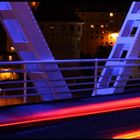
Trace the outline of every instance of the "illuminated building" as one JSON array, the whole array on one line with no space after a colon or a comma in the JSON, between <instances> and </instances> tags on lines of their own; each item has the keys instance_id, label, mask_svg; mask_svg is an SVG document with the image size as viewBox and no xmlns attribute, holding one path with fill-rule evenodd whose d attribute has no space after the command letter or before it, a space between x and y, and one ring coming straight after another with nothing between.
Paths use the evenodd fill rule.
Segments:
<instances>
[{"instance_id":1,"label":"illuminated building","mask_svg":"<svg viewBox=\"0 0 140 140\"><path fill-rule=\"evenodd\" d=\"M42 30L44 35L48 41L50 47L55 57L56 58L61 59L78 58L84 54L87 56L96 57L97 50L99 46L113 46L115 43L120 29L124 19L126 15L127 14L123 12L111 11L94 11L94 9L91 11L85 10L76 10L75 14L71 15L66 15L65 13L61 13L57 14L54 11L53 15L50 11L45 10L47 14L46 15L46 16L39 24ZM75 15L79 17L80 20L75 22ZM70 51L69 48L71 47L65 47L67 46L73 46ZM62 54L65 50L65 54L63 56L58 54ZM73 53L70 57L69 54L70 55L69 51ZM58 43L59 45L61 49L58 49ZM70 26L74 26L75 27L70 27ZM53 5L52 8L53 10ZM69 29L72 28L74 29Z\"/></svg>"},{"instance_id":2,"label":"illuminated building","mask_svg":"<svg viewBox=\"0 0 140 140\"><path fill-rule=\"evenodd\" d=\"M99 11L94 11L94 9L91 11L77 11L76 14L83 20L85 24L83 26L83 35L80 44L81 49L80 47L81 54L88 56L96 57L97 50L99 46L109 46L107 45L113 46L115 43L120 29L124 19L126 15L126 13L122 12L112 12L106 11L108 12L103 11L97 12Z\"/></svg>"},{"instance_id":3,"label":"illuminated building","mask_svg":"<svg viewBox=\"0 0 140 140\"><path fill-rule=\"evenodd\" d=\"M44 18L38 19L38 22L45 37L49 45L52 52L56 59L67 59L80 58L80 53L81 55L83 54L86 56L96 57L96 54L99 46L109 46L107 45L113 46L117 38L116 34L118 34L126 14L126 13L122 12L112 11L97 11L91 10L93 11L88 11L78 10L75 14L71 15L69 15L66 13L53 14L49 11L46 10L46 14L44 14ZM30 2L30 5L34 12L36 9L35 14L37 13L40 6L40 2ZM18 57L14 55L7 56L7 60L16 60ZM10 52L11 43L8 40L7 43L8 52ZM14 51L10 53L14 54ZM0 59L4 59L0 56ZM76 16L77 14L77 19L75 18Z\"/></svg>"}]
</instances>

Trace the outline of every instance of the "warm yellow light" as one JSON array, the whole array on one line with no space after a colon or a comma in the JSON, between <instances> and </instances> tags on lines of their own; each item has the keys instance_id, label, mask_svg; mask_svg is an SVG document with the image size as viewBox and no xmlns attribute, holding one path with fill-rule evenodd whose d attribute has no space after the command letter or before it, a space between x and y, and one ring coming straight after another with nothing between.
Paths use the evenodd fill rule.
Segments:
<instances>
[{"instance_id":1,"label":"warm yellow light","mask_svg":"<svg viewBox=\"0 0 140 140\"><path fill-rule=\"evenodd\" d=\"M113 33L112 32L111 37L115 39L117 38L119 34L117 33Z\"/></svg>"},{"instance_id":2,"label":"warm yellow light","mask_svg":"<svg viewBox=\"0 0 140 140\"><path fill-rule=\"evenodd\" d=\"M110 43L114 45L118 37L119 33L109 33L108 36L108 40Z\"/></svg>"},{"instance_id":3,"label":"warm yellow light","mask_svg":"<svg viewBox=\"0 0 140 140\"><path fill-rule=\"evenodd\" d=\"M36 2L31 2L31 6L34 7L36 6Z\"/></svg>"},{"instance_id":4,"label":"warm yellow light","mask_svg":"<svg viewBox=\"0 0 140 140\"><path fill-rule=\"evenodd\" d=\"M104 25L99 26L102 28L104 28Z\"/></svg>"},{"instance_id":5,"label":"warm yellow light","mask_svg":"<svg viewBox=\"0 0 140 140\"><path fill-rule=\"evenodd\" d=\"M118 39L117 38L119 34L120 33L113 33L109 35L110 37L110 38L114 39Z\"/></svg>"},{"instance_id":6,"label":"warm yellow light","mask_svg":"<svg viewBox=\"0 0 140 140\"><path fill-rule=\"evenodd\" d=\"M3 70L5 72L1 73L0 74L0 80L14 79L17 79L18 77L18 75L17 74L12 72L8 72L8 70L12 70L9 68L0 68L0 70Z\"/></svg>"},{"instance_id":7,"label":"warm yellow light","mask_svg":"<svg viewBox=\"0 0 140 140\"><path fill-rule=\"evenodd\" d=\"M30 6L31 6L32 10L36 10L38 8L40 4L40 2L32 1L34 2L29 2Z\"/></svg>"},{"instance_id":8,"label":"warm yellow light","mask_svg":"<svg viewBox=\"0 0 140 140\"><path fill-rule=\"evenodd\" d=\"M8 71L10 69L3 69L4 71Z\"/></svg>"},{"instance_id":9,"label":"warm yellow light","mask_svg":"<svg viewBox=\"0 0 140 140\"><path fill-rule=\"evenodd\" d=\"M10 48L12 52L16 50L15 49L13 46Z\"/></svg>"},{"instance_id":10,"label":"warm yellow light","mask_svg":"<svg viewBox=\"0 0 140 140\"><path fill-rule=\"evenodd\" d=\"M109 17L113 17L114 14L112 13L108 14L111 16Z\"/></svg>"},{"instance_id":11,"label":"warm yellow light","mask_svg":"<svg viewBox=\"0 0 140 140\"><path fill-rule=\"evenodd\" d=\"M11 73L6 71L10 70L11 69L0 69L5 71L4 73L0 73L0 80L3 80L10 79L10 78Z\"/></svg>"},{"instance_id":12,"label":"warm yellow light","mask_svg":"<svg viewBox=\"0 0 140 140\"><path fill-rule=\"evenodd\" d=\"M90 27L93 28L94 28L94 25L92 23Z\"/></svg>"},{"instance_id":13,"label":"warm yellow light","mask_svg":"<svg viewBox=\"0 0 140 140\"><path fill-rule=\"evenodd\" d=\"M11 60L13 59L11 55L9 55L8 59L9 57L9 61L13 61Z\"/></svg>"}]
</instances>

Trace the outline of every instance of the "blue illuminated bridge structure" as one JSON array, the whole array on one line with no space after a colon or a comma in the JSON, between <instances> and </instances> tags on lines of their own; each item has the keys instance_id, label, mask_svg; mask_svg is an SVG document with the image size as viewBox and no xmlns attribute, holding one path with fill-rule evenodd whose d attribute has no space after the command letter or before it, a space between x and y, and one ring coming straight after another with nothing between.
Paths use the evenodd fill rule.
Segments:
<instances>
[{"instance_id":1,"label":"blue illuminated bridge structure","mask_svg":"<svg viewBox=\"0 0 140 140\"><path fill-rule=\"evenodd\" d=\"M12 61L0 62L0 75L5 77L11 75L14 79L4 80L0 80L0 138L113 138L140 138L140 71L140 18L140 2L132 2L132 4L125 19L116 42L108 58L109 59L84 59L62 60L56 60L53 55L47 43L29 6L28 2L0 2L0 21L15 49L21 61ZM18 74L18 78L14 78Z\"/></svg>"}]
</instances>

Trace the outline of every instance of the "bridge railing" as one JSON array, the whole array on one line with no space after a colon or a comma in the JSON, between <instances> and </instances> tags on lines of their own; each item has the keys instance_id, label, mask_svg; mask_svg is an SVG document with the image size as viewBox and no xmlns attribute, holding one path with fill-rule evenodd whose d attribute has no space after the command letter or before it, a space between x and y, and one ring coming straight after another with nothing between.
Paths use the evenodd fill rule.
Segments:
<instances>
[{"instance_id":1,"label":"bridge railing","mask_svg":"<svg viewBox=\"0 0 140 140\"><path fill-rule=\"evenodd\" d=\"M103 76L101 75L102 71L105 67L108 68L114 67L119 68L126 67L129 69L128 70L133 68L133 72L129 76L130 77L127 82L127 84L124 88L124 93L129 93L140 90L140 70L139 72L140 64L140 59L74 59L72 60L62 60L30 61L22 61L0 62L0 106L4 106L18 104L33 103L38 102L42 102L42 100L39 96L43 93L38 93L35 88L33 84L33 82L42 80L57 81L65 80L70 91L73 97L74 98L91 97L93 91L95 92L95 96L100 96L96 94L96 92L99 87L96 85L99 84L99 78ZM27 75L32 72L36 73L36 75L40 74L41 72L52 71L57 71L58 69L50 69L50 68L43 70L42 69L38 71L37 70L33 71L31 71L27 70L27 65L32 67L32 64L38 64L43 66L43 65L47 63L51 64L50 65L55 63L59 65L59 70L62 72L63 78L64 79L58 79L57 77L53 78L48 77L48 79L39 79L33 80ZM108 62L114 62L116 61L123 62L121 63L116 64L110 63L109 65L105 65L107 61ZM55 92L57 92L57 88L59 88L60 87L56 86L54 87L53 87ZM131 62L130 63L126 65L122 63L127 61L127 62ZM124 75L128 75L130 73L129 72L124 74ZM111 82L114 83L114 81L112 78ZM107 88L105 87L100 87L103 88ZM120 81L118 82L122 82L124 81ZM58 94L62 94L60 93L58 92ZM43 90L43 85L42 88Z\"/></svg>"}]
</instances>

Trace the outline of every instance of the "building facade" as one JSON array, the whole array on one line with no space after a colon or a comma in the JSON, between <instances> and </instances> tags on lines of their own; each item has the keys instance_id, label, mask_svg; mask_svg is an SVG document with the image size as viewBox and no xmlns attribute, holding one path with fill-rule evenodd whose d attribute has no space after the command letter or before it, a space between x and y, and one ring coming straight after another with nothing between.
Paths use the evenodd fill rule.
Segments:
<instances>
[{"instance_id":1,"label":"building facade","mask_svg":"<svg viewBox=\"0 0 140 140\"><path fill-rule=\"evenodd\" d=\"M85 56L93 58L97 57L97 53L99 45L100 46L113 46L116 41L119 31L122 25L125 18L126 14L125 12L121 12L113 11L115 12L105 11L98 11L93 9L93 10L88 11L88 9L86 10L76 10L75 14L78 18L75 20L72 16L67 14L67 16L61 17L62 13L58 13L57 16L58 16L56 20L55 21L56 15L56 14L52 15L50 11L48 11L48 15L44 16L45 18L38 21L40 27L45 38L46 39L51 50L56 59L66 59L81 58ZM14 60L18 58L19 57L15 56L14 49L12 45L8 39L7 44L8 52L8 56L4 59L11 60L9 61ZM38 10L40 3L34 2L30 3L30 4L34 12L36 12ZM0 55L0 59L3 59L2 55L1 57ZM71 17L67 20L64 19L67 18ZM76 20L79 18L81 20ZM34 11L34 9L38 9L36 10ZM51 16L51 20L50 18L50 14Z\"/></svg>"},{"instance_id":2,"label":"building facade","mask_svg":"<svg viewBox=\"0 0 140 140\"><path fill-rule=\"evenodd\" d=\"M80 48L81 54L88 56L95 57L96 57L97 51L99 46L113 46L116 41L120 29L122 25L126 15L126 13L122 12L96 12L92 11L88 12L78 11L75 13L83 20L85 24L83 26L83 34L82 38L80 42Z\"/></svg>"},{"instance_id":3,"label":"building facade","mask_svg":"<svg viewBox=\"0 0 140 140\"><path fill-rule=\"evenodd\" d=\"M76 59L80 58L80 42L82 35L82 28L83 22L79 22L69 21L65 22L61 21L43 21L38 23L41 29L43 34L46 39L51 50L53 54L56 59Z\"/></svg>"}]
</instances>

